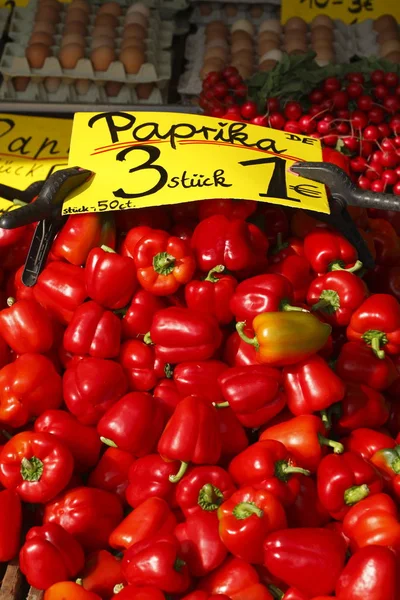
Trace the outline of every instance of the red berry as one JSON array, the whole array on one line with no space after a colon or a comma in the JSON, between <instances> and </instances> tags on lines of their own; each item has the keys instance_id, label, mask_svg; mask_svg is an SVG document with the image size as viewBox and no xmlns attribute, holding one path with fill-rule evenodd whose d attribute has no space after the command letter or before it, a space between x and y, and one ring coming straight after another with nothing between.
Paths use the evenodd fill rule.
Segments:
<instances>
[{"instance_id":1,"label":"red berry","mask_svg":"<svg viewBox=\"0 0 400 600\"><path fill-rule=\"evenodd\" d=\"M367 126L368 122L368 120L367 116L364 112L359 110L354 110L351 116L351 118L353 126L357 129L363 129Z\"/></svg>"},{"instance_id":2,"label":"red berry","mask_svg":"<svg viewBox=\"0 0 400 600\"><path fill-rule=\"evenodd\" d=\"M332 147L336 146L336 145L338 141L338 135L335 134L335 133L331 133L323 137L323 141L326 146Z\"/></svg>"},{"instance_id":3,"label":"red berry","mask_svg":"<svg viewBox=\"0 0 400 600\"><path fill-rule=\"evenodd\" d=\"M308 113L310 116L316 116L320 114L323 110L320 105L312 105L309 110Z\"/></svg>"},{"instance_id":4,"label":"red berry","mask_svg":"<svg viewBox=\"0 0 400 600\"><path fill-rule=\"evenodd\" d=\"M330 122L323 120L321 121L319 121L317 125L317 130L320 134L324 135L328 134L331 128L331 126Z\"/></svg>"},{"instance_id":5,"label":"red berry","mask_svg":"<svg viewBox=\"0 0 400 600\"><path fill-rule=\"evenodd\" d=\"M258 112L257 105L255 102L251 101L247 101L242 105L241 109L241 113L242 117L249 120L253 119L257 116Z\"/></svg>"},{"instance_id":6,"label":"red berry","mask_svg":"<svg viewBox=\"0 0 400 600\"><path fill-rule=\"evenodd\" d=\"M347 109L341 109L337 111L337 116L338 118L347 120L350 119L350 111Z\"/></svg>"},{"instance_id":7,"label":"red berry","mask_svg":"<svg viewBox=\"0 0 400 600\"><path fill-rule=\"evenodd\" d=\"M236 106L233 106L228 108L224 116L224 119L236 121L240 121L242 120L240 111L240 107Z\"/></svg>"},{"instance_id":8,"label":"red berry","mask_svg":"<svg viewBox=\"0 0 400 600\"><path fill-rule=\"evenodd\" d=\"M244 85L242 78L238 74L234 74L227 78L227 82L230 89L235 89L239 86Z\"/></svg>"},{"instance_id":9,"label":"red berry","mask_svg":"<svg viewBox=\"0 0 400 600\"><path fill-rule=\"evenodd\" d=\"M400 147L400 136L397 136L393 138L394 143L396 147Z\"/></svg>"},{"instance_id":10,"label":"red berry","mask_svg":"<svg viewBox=\"0 0 400 600\"><path fill-rule=\"evenodd\" d=\"M227 66L222 72L222 74L223 78L228 79L233 76L237 76L238 75L238 71L236 67L232 66Z\"/></svg>"},{"instance_id":11,"label":"red berry","mask_svg":"<svg viewBox=\"0 0 400 600\"><path fill-rule=\"evenodd\" d=\"M364 83L364 77L362 73L358 72L352 72L354 73L349 73L346 75L346 79L351 82L363 84L361 83Z\"/></svg>"},{"instance_id":12,"label":"red berry","mask_svg":"<svg viewBox=\"0 0 400 600\"><path fill-rule=\"evenodd\" d=\"M380 161L382 166L391 168L396 167L400 160L395 151L386 151L382 153L381 161Z\"/></svg>"},{"instance_id":13,"label":"red berry","mask_svg":"<svg viewBox=\"0 0 400 600\"><path fill-rule=\"evenodd\" d=\"M390 120L389 125L390 126L392 131L394 132L396 136L399 135L400 135L400 115L396 115Z\"/></svg>"},{"instance_id":14,"label":"red berry","mask_svg":"<svg viewBox=\"0 0 400 600\"><path fill-rule=\"evenodd\" d=\"M367 190L369 190L371 185L370 181L367 177L363 176L360 176L357 181L358 186L362 189Z\"/></svg>"},{"instance_id":15,"label":"red berry","mask_svg":"<svg viewBox=\"0 0 400 600\"><path fill-rule=\"evenodd\" d=\"M213 85L220 81L221 79L221 75L220 73L215 71L211 71L207 76L205 81L209 84L212 85Z\"/></svg>"},{"instance_id":16,"label":"red berry","mask_svg":"<svg viewBox=\"0 0 400 600\"><path fill-rule=\"evenodd\" d=\"M383 70L376 70L371 73L371 81L373 85L377 85L383 83L385 74Z\"/></svg>"},{"instance_id":17,"label":"red berry","mask_svg":"<svg viewBox=\"0 0 400 600\"><path fill-rule=\"evenodd\" d=\"M228 94L229 90L228 85L223 82L219 82L214 85L214 86L211 91L214 93L215 98L222 99Z\"/></svg>"},{"instance_id":18,"label":"red berry","mask_svg":"<svg viewBox=\"0 0 400 600\"><path fill-rule=\"evenodd\" d=\"M386 123L379 123L377 126L379 131L382 137L383 136L385 138L391 135L391 130L388 124Z\"/></svg>"},{"instance_id":19,"label":"red berry","mask_svg":"<svg viewBox=\"0 0 400 600\"><path fill-rule=\"evenodd\" d=\"M300 127L297 121L293 120L288 120L285 125L283 130L294 134L300 134L301 132Z\"/></svg>"},{"instance_id":20,"label":"red berry","mask_svg":"<svg viewBox=\"0 0 400 600\"><path fill-rule=\"evenodd\" d=\"M359 148L360 145L358 139L352 136L350 136L342 138L342 140L346 149L347 149L351 152L356 152Z\"/></svg>"},{"instance_id":21,"label":"red berry","mask_svg":"<svg viewBox=\"0 0 400 600\"><path fill-rule=\"evenodd\" d=\"M267 116L263 115L259 115L255 117L251 120L251 122L252 124L261 126L268 127L268 120Z\"/></svg>"},{"instance_id":22,"label":"red berry","mask_svg":"<svg viewBox=\"0 0 400 600\"><path fill-rule=\"evenodd\" d=\"M400 102L398 97L394 95L389 95L391 96L388 96L384 99L383 104L387 111L391 113L395 113L399 110L400 106Z\"/></svg>"},{"instance_id":23,"label":"red berry","mask_svg":"<svg viewBox=\"0 0 400 600\"><path fill-rule=\"evenodd\" d=\"M312 104L319 104L324 100L325 96L322 90L318 89L314 89L309 95L309 99Z\"/></svg>"},{"instance_id":24,"label":"red berry","mask_svg":"<svg viewBox=\"0 0 400 600\"><path fill-rule=\"evenodd\" d=\"M399 195L400 197L400 181L398 181L394 186L392 192L394 193L392 194Z\"/></svg>"},{"instance_id":25,"label":"red berry","mask_svg":"<svg viewBox=\"0 0 400 600\"><path fill-rule=\"evenodd\" d=\"M343 90L339 90L332 95L332 98L333 104L336 109L344 109L347 107L349 99L347 92Z\"/></svg>"},{"instance_id":26,"label":"red berry","mask_svg":"<svg viewBox=\"0 0 400 600\"><path fill-rule=\"evenodd\" d=\"M312 133L316 130L317 126L316 120L315 122L310 115L303 115L299 120L298 122L301 130L304 134L308 135Z\"/></svg>"},{"instance_id":27,"label":"red berry","mask_svg":"<svg viewBox=\"0 0 400 600\"><path fill-rule=\"evenodd\" d=\"M303 112L302 109L301 105L297 102L293 101L289 101L286 105L284 109L284 114L287 119L291 121L296 121L301 117Z\"/></svg>"},{"instance_id":28,"label":"red berry","mask_svg":"<svg viewBox=\"0 0 400 600\"><path fill-rule=\"evenodd\" d=\"M333 95L337 90L338 92L341 88L341 81L337 78L334 77L330 77L325 80L323 84L323 91L329 95Z\"/></svg>"},{"instance_id":29,"label":"red berry","mask_svg":"<svg viewBox=\"0 0 400 600\"><path fill-rule=\"evenodd\" d=\"M238 97L245 98L247 95L248 91L247 87L244 83L240 83L242 84L237 85L234 90L234 95Z\"/></svg>"},{"instance_id":30,"label":"red berry","mask_svg":"<svg viewBox=\"0 0 400 600\"><path fill-rule=\"evenodd\" d=\"M229 94L224 98L224 102L226 106L232 106L236 104L236 100L233 95Z\"/></svg>"},{"instance_id":31,"label":"red berry","mask_svg":"<svg viewBox=\"0 0 400 600\"><path fill-rule=\"evenodd\" d=\"M380 133L378 129L375 125L370 125L366 127L365 127L363 131L363 138L370 141L376 141L380 138Z\"/></svg>"},{"instance_id":32,"label":"red berry","mask_svg":"<svg viewBox=\"0 0 400 600\"><path fill-rule=\"evenodd\" d=\"M363 93L363 86L359 83L350 83L347 87L347 92L349 97L354 99L360 97Z\"/></svg>"},{"instance_id":33,"label":"red berry","mask_svg":"<svg viewBox=\"0 0 400 600\"><path fill-rule=\"evenodd\" d=\"M325 99L321 104L321 108L324 110L331 110L332 108L332 101L329 97L329 99Z\"/></svg>"},{"instance_id":34,"label":"red berry","mask_svg":"<svg viewBox=\"0 0 400 600\"><path fill-rule=\"evenodd\" d=\"M388 88L385 86L381 84L380 84L373 88L373 92L376 98L381 100L385 98L389 93Z\"/></svg>"},{"instance_id":35,"label":"red berry","mask_svg":"<svg viewBox=\"0 0 400 600\"><path fill-rule=\"evenodd\" d=\"M367 171L366 169L365 173L366 177L371 181L379 179L383 171L382 165L380 163L372 162L368 165Z\"/></svg>"},{"instance_id":36,"label":"red berry","mask_svg":"<svg viewBox=\"0 0 400 600\"><path fill-rule=\"evenodd\" d=\"M365 157L368 158L371 154L373 151L373 144L370 142L366 140L362 140L361 143L360 148L361 146L361 150L360 154Z\"/></svg>"},{"instance_id":37,"label":"red berry","mask_svg":"<svg viewBox=\"0 0 400 600\"><path fill-rule=\"evenodd\" d=\"M397 74L394 72L389 72L385 74L384 79L384 84L389 87L393 87L392 88L397 86L399 82L399 78Z\"/></svg>"},{"instance_id":38,"label":"red berry","mask_svg":"<svg viewBox=\"0 0 400 600\"><path fill-rule=\"evenodd\" d=\"M379 179L375 180L371 183L371 190L375 192L380 193L384 192L386 185L385 187L385 182Z\"/></svg>"},{"instance_id":39,"label":"red berry","mask_svg":"<svg viewBox=\"0 0 400 600\"><path fill-rule=\"evenodd\" d=\"M268 99L266 105L266 109L270 112L272 112L279 111L280 107L280 102L278 98L272 97Z\"/></svg>"},{"instance_id":40,"label":"red berry","mask_svg":"<svg viewBox=\"0 0 400 600\"><path fill-rule=\"evenodd\" d=\"M225 110L223 107L215 107L211 109L211 116L219 118L224 117L226 111Z\"/></svg>"},{"instance_id":41,"label":"red berry","mask_svg":"<svg viewBox=\"0 0 400 600\"><path fill-rule=\"evenodd\" d=\"M395 170L384 170L381 176L381 178L385 183L387 185L393 186L397 182L398 178L397 174Z\"/></svg>"},{"instance_id":42,"label":"red berry","mask_svg":"<svg viewBox=\"0 0 400 600\"><path fill-rule=\"evenodd\" d=\"M337 130L340 135L345 135L349 133L350 132L350 128L349 124L345 122L342 122L337 125Z\"/></svg>"},{"instance_id":43,"label":"red berry","mask_svg":"<svg viewBox=\"0 0 400 600\"><path fill-rule=\"evenodd\" d=\"M363 157L359 156L354 158L350 161L350 166L352 170L353 171L357 173L363 173L366 169L368 165L367 160Z\"/></svg>"},{"instance_id":44,"label":"red berry","mask_svg":"<svg viewBox=\"0 0 400 600\"><path fill-rule=\"evenodd\" d=\"M373 105L373 100L371 96L367 95L363 95L359 97L357 101L357 105L359 109L366 112L370 111Z\"/></svg>"},{"instance_id":45,"label":"red berry","mask_svg":"<svg viewBox=\"0 0 400 600\"><path fill-rule=\"evenodd\" d=\"M286 120L283 115L279 112L275 112L270 114L268 119L269 125L269 126L274 129L281 130L285 127Z\"/></svg>"},{"instance_id":46,"label":"red berry","mask_svg":"<svg viewBox=\"0 0 400 600\"><path fill-rule=\"evenodd\" d=\"M380 144L383 150L393 151L395 149L394 140L386 137L380 142Z\"/></svg>"}]
</instances>

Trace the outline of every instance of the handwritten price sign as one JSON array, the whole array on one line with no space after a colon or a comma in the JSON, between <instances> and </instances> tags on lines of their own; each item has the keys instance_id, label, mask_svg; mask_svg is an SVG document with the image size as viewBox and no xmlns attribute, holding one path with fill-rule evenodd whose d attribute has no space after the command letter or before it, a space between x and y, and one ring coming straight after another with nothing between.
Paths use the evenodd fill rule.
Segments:
<instances>
[{"instance_id":1,"label":"handwritten price sign","mask_svg":"<svg viewBox=\"0 0 400 600\"><path fill-rule=\"evenodd\" d=\"M318 15L322 13L326 14L334 19L339 19L348 24L362 21L368 19L375 19L385 14L390 14L399 20L400 18L400 0L282 0L281 18L284 24L290 17L297 16L302 18L309 23Z\"/></svg>"},{"instance_id":2,"label":"handwritten price sign","mask_svg":"<svg viewBox=\"0 0 400 600\"><path fill-rule=\"evenodd\" d=\"M246 124L207 117L174 113L148 113L110 112L105 113L79 113L75 115L68 166L77 166L91 170L96 174L87 183L69 196L63 206L63 214L86 212L99 212L180 203L204 199L229 198L257 200L330 213L324 186L295 175L288 170L297 160L322 161L321 143L316 139Z\"/></svg>"}]
</instances>

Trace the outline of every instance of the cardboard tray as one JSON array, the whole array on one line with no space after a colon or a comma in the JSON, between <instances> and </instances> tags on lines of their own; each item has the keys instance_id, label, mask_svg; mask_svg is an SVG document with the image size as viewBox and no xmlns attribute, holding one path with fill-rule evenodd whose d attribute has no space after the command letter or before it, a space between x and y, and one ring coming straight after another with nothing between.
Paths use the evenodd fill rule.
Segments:
<instances>
[{"instance_id":1,"label":"cardboard tray","mask_svg":"<svg viewBox=\"0 0 400 600\"><path fill-rule=\"evenodd\" d=\"M18 562L13 561L8 566L4 565L5 572L0 574L3 575L0 590L0 600L43 600L43 592L29 586L23 576L18 566Z\"/></svg>"}]
</instances>

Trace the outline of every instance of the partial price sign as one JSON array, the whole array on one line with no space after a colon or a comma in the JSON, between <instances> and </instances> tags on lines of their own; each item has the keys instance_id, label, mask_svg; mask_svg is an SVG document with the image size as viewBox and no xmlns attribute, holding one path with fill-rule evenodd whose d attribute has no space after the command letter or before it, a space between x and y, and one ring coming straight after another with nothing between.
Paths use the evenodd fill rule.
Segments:
<instances>
[{"instance_id":1,"label":"partial price sign","mask_svg":"<svg viewBox=\"0 0 400 600\"><path fill-rule=\"evenodd\" d=\"M69 147L72 129L72 120L37 117L31 117L7 114L0 114L0 182L5 185L23 190L36 181L44 180L55 171L67 167ZM9 201L0 198L0 211L9 210L12 205Z\"/></svg>"},{"instance_id":2,"label":"partial price sign","mask_svg":"<svg viewBox=\"0 0 400 600\"><path fill-rule=\"evenodd\" d=\"M376 19L381 16L387 14L392 14L398 21L400 18L400 0L282 0L281 15L282 23L286 23L288 19L295 16L303 18L306 22L310 22L318 15L323 13L334 19L339 19L348 24L359 22L369 19Z\"/></svg>"},{"instance_id":3,"label":"partial price sign","mask_svg":"<svg viewBox=\"0 0 400 600\"><path fill-rule=\"evenodd\" d=\"M182 203L197 200L221 198L248 199L330 213L324 185L300 177L290 172L290 166L297 161L322 161L321 143L317 139L247 124L209 117L176 113L132 112L109 112L105 113L76 113L74 122L68 166L78 166L93 171L94 175L87 183L69 196L63 206L63 214L116 210Z\"/></svg>"}]
</instances>

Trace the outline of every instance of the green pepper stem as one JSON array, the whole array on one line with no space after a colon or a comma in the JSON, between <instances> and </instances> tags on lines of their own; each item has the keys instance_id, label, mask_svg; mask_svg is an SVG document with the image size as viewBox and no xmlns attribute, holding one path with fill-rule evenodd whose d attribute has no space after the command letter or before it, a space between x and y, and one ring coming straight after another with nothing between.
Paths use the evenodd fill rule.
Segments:
<instances>
[{"instance_id":1,"label":"green pepper stem","mask_svg":"<svg viewBox=\"0 0 400 600\"><path fill-rule=\"evenodd\" d=\"M143 340L145 344L149 345L153 345L153 342L151 338L150 332L147 332L144 336Z\"/></svg>"},{"instance_id":2,"label":"green pepper stem","mask_svg":"<svg viewBox=\"0 0 400 600\"><path fill-rule=\"evenodd\" d=\"M20 472L23 480L25 481L36 482L40 481L44 468L43 462L39 459L34 456L29 459L25 458L27 457L22 458Z\"/></svg>"},{"instance_id":3,"label":"green pepper stem","mask_svg":"<svg viewBox=\"0 0 400 600\"><path fill-rule=\"evenodd\" d=\"M120 593L124 588L125 587L123 583L118 583L120 584L116 584L113 589L113 593L116 594Z\"/></svg>"},{"instance_id":4,"label":"green pepper stem","mask_svg":"<svg viewBox=\"0 0 400 600\"><path fill-rule=\"evenodd\" d=\"M361 484L363 485L354 486L347 489L344 493L344 501L347 506L351 506L366 498L370 494L370 490L367 484Z\"/></svg>"},{"instance_id":5,"label":"green pepper stem","mask_svg":"<svg viewBox=\"0 0 400 600\"><path fill-rule=\"evenodd\" d=\"M101 442L110 447L116 448L118 447L116 443L112 440L101 436L100 439Z\"/></svg>"},{"instance_id":6,"label":"green pepper stem","mask_svg":"<svg viewBox=\"0 0 400 600\"><path fill-rule=\"evenodd\" d=\"M177 557L174 563L174 570L175 570L179 573L186 564L186 562L182 559L179 557Z\"/></svg>"},{"instance_id":7,"label":"green pepper stem","mask_svg":"<svg viewBox=\"0 0 400 600\"><path fill-rule=\"evenodd\" d=\"M338 293L334 290L327 289L322 291L319 301L312 306L311 310L314 312L319 310L327 313L328 314L334 314L340 307L340 297Z\"/></svg>"},{"instance_id":8,"label":"green pepper stem","mask_svg":"<svg viewBox=\"0 0 400 600\"><path fill-rule=\"evenodd\" d=\"M188 468L189 464L188 462L181 461L181 463L180 467L178 471L179 472L174 475L170 475L168 480L172 483L177 483L181 480L185 473Z\"/></svg>"},{"instance_id":9,"label":"green pepper stem","mask_svg":"<svg viewBox=\"0 0 400 600\"><path fill-rule=\"evenodd\" d=\"M308 310L303 308L291 305L288 301L284 300L280 303L280 309L281 311L292 312L309 312Z\"/></svg>"},{"instance_id":10,"label":"green pepper stem","mask_svg":"<svg viewBox=\"0 0 400 600\"><path fill-rule=\"evenodd\" d=\"M321 418L327 430L330 430L332 426L332 422L330 416L330 415L327 410L321 410L320 412Z\"/></svg>"},{"instance_id":11,"label":"green pepper stem","mask_svg":"<svg viewBox=\"0 0 400 600\"><path fill-rule=\"evenodd\" d=\"M223 494L220 489L210 483L206 483L200 490L198 496L198 503L201 508L206 511L216 511L223 501Z\"/></svg>"},{"instance_id":12,"label":"green pepper stem","mask_svg":"<svg viewBox=\"0 0 400 600\"><path fill-rule=\"evenodd\" d=\"M364 333L362 337L365 342L370 345L373 351L378 358L382 360L385 358L385 351L380 347L386 345L388 341L385 333L381 331L377 330L369 330Z\"/></svg>"},{"instance_id":13,"label":"green pepper stem","mask_svg":"<svg viewBox=\"0 0 400 600\"><path fill-rule=\"evenodd\" d=\"M378 358L383 360L385 357L385 353L380 347L380 342L379 338L375 337L371 339L371 347L375 354Z\"/></svg>"},{"instance_id":14,"label":"green pepper stem","mask_svg":"<svg viewBox=\"0 0 400 600\"><path fill-rule=\"evenodd\" d=\"M335 454L342 454L344 451L344 447L341 443L327 438L319 433L318 434L318 438L320 445L322 445L330 447L333 449Z\"/></svg>"},{"instance_id":15,"label":"green pepper stem","mask_svg":"<svg viewBox=\"0 0 400 600\"><path fill-rule=\"evenodd\" d=\"M279 460L275 462L274 473L276 477L280 480L284 482L288 482L290 478L290 475L295 474L302 474L308 477L311 473L308 470L292 465L289 460Z\"/></svg>"},{"instance_id":16,"label":"green pepper stem","mask_svg":"<svg viewBox=\"0 0 400 600\"><path fill-rule=\"evenodd\" d=\"M114 250L108 246L106 245L102 245L101 248L104 251L110 253L115 253L115 250Z\"/></svg>"},{"instance_id":17,"label":"green pepper stem","mask_svg":"<svg viewBox=\"0 0 400 600\"><path fill-rule=\"evenodd\" d=\"M225 270L225 266L223 265L218 265L212 269L208 272L207 276L204 281L209 281L213 283L215 283L219 281L219 279L213 275L216 273L221 273Z\"/></svg>"},{"instance_id":18,"label":"green pepper stem","mask_svg":"<svg viewBox=\"0 0 400 600\"><path fill-rule=\"evenodd\" d=\"M230 406L229 402L222 402L220 403L216 403L214 404L215 408L225 408Z\"/></svg>"},{"instance_id":19,"label":"green pepper stem","mask_svg":"<svg viewBox=\"0 0 400 600\"><path fill-rule=\"evenodd\" d=\"M256 337L252 338L250 338L244 333L244 329L246 325L246 322L238 322L236 325L236 329L241 339L246 343L251 345L255 347L256 350L260 349L259 348L259 344Z\"/></svg>"},{"instance_id":20,"label":"green pepper stem","mask_svg":"<svg viewBox=\"0 0 400 600\"><path fill-rule=\"evenodd\" d=\"M16 302L16 299L13 297L9 297L6 302L8 307L9 307L13 306Z\"/></svg>"},{"instance_id":21,"label":"green pepper stem","mask_svg":"<svg viewBox=\"0 0 400 600\"><path fill-rule=\"evenodd\" d=\"M400 457L399 457L395 459L394 459L391 465L392 470L397 474L400 474Z\"/></svg>"},{"instance_id":22,"label":"green pepper stem","mask_svg":"<svg viewBox=\"0 0 400 600\"><path fill-rule=\"evenodd\" d=\"M284 593L284 592L274 585L270 584L267 586L268 588L275 600L283 600L285 594Z\"/></svg>"},{"instance_id":23,"label":"green pepper stem","mask_svg":"<svg viewBox=\"0 0 400 600\"><path fill-rule=\"evenodd\" d=\"M176 258L172 255L166 252L160 252L153 257L153 267L155 272L162 275L168 275L172 273L175 267Z\"/></svg>"},{"instance_id":24,"label":"green pepper stem","mask_svg":"<svg viewBox=\"0 0 400 600\"><path fill-rule=\"evenodd\" d=\"M164 373L167 379L171 379L173 376L173 372L174 370L170 363L166 363L164 367Z\"/></svg>"},{"instance_id":25,"label":"green pepper stem","mask_svg":"<svg viewBox=\"0 0 400 600\"><path fill-rule=\"evenodd\" d=\"M330 267L330 271L336 271L340 270L342 271L346 271L350 273L353 273L357 271L362 268L363 264L360 260L357 260L353 266L348 268L344 268L339 261L331 264Z\"/></svg>"},{"instance_id":26,"label":"green pepper stem","mask_svg":"<svg viewBox=\"0 0 400 600\"><path fill-rule=\"evenodd\" d=\"M263 510L251 502L241 502L236 505L233 509L232 513L235 518L239 520L243 520L255 515L259 518L263 518Z\"/></svg>"}]
</instances>

